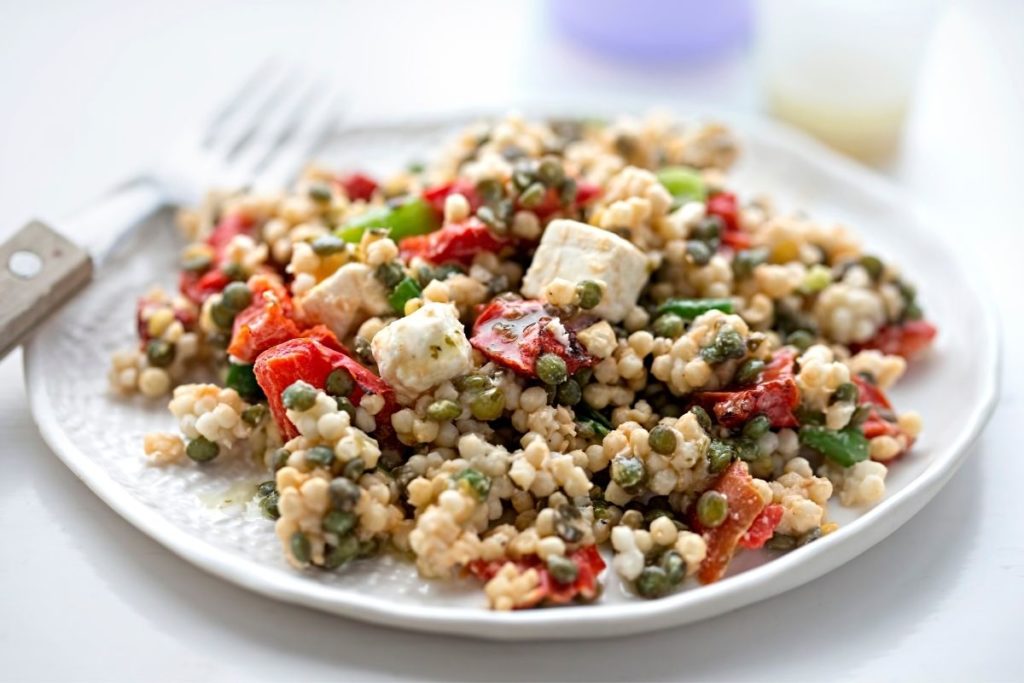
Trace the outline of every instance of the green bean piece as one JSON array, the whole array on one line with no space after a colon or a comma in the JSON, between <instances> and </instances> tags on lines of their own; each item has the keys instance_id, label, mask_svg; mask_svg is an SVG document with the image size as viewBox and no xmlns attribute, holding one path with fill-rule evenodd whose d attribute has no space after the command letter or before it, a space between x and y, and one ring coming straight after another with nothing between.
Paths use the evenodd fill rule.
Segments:
<instances>
[{"instance_id":1,"label":"green bean piece","mask_svg":"<svg viewBox=\"0 0 1024 683\"><path fill-rule=\"evenodd\" d=\"M675 431L669 427L658 424L649 432L649 444L652 450L657 453L663 455L668 455L674 453L677 446L677 439Z\"/></svg>"},{"instance_id":2,"label":"green bean piece","mask_svg":"<svg viewBox=\"0 0 1024 683\"><path fill-rule=\"evenodd\" d=\"M603 288L598 282L591 280L583 280L578 283L576 287L576 293L579 300L579 305L581 309L588 310L592 309L600 304L603 296Z\"/></svg>"},{"instance_id":3,"label":"green bean piece","mask_svg":"<svg viewBox=\"0 0 1024 683\"><path fill-rule=\"evenodd\" d=\"M546 353L537 358L535 365L535 371L539 379L546 384L554 386L566 381L568 374L566 363L560 356L552 353Z\"/></svg>"},{"instance_id":4,"label":"green bean piece","mask_svg":"<svg viewBox=\"0 0 1024 683\"><path fill-rule=\"evenodd\" d=\"M681 336L685 329L685 323L681 317L673 313L666 313L656 318L652 326L652 331L655 336L664 338L675 339Z\"/></svg>"},{"instance_id":5,"label":"green bean piece","mask_svg":"<svg viewBox=\"0 0 1024 683\"><path fill-rule=\"evenodd\" d=\"M611 479L622 488L626 490L632 489L638 486L643 480L646 474L646 470L642 461L638 458L619 455L613 458L611 465Z\"/></svg>"},{"instance_id":6,"label":"green bean piece","mask_svg":"<svg viewBox=\"0 0 1024 683\"><path fill-rule=\"evenodd\" d=\"M358 519L356 513L349 511L331 510L325 516L322 522L323 529L338 536L342 536L355 528Z\"/></svg>"},{"instance_id":7,"label":"green bean piece","mask_svg":"<svg viewBox=\"0 0 1024 683\"><path fill-rule=\"evenodd\" d=\"M233 311L239 312L249 306L252 300L252 294L247 285L242 282L232 282L227 285L223 291L221 300L224 306Z\"/></svg>"},{"instance_id":8,"label":"green bean piece","mask_svg":"<svg viewBox=\"0 0 1024 683\"><path fill-rule=\"evenodd\" d=\"M190 441L186 448L186 453L189 458L198 463L204 463L212 460L217 457L220 451L220 446L216 443L202 436L198 436Z\"/></svg>"},{"instance_id":9,"label":"green bean piece","mask_svg":"<svg viewBox=\"0 0 1024 683\"><path fill-rule=\"evenodd\" d=\"M706 298L702 299L669 299L656 309L658 314L672 313L687 321L691 321L710 310L717 310L727 313L733 313L734 309L732 300L727 298Z\"/></svg>"},{"instance_id":10,"label":"green bean piece","mask_svg":"<svg viewBox=\"0 0 1024 683\"><path fill-rule=\"evenodd\" d=\"M717 491L709 490L702 494L698 500L697 505L697 515L701 525L708 528L714 528L719 526L724 522L728 515L728 500L725 495Z\"/></svg>"},{"instance_id":11,"label":"green bean piece","mask_svg":"<svg viewBox=\"0 0 1024 683\"><path fill-rule=\"evenodd\" d=\"M313 386L306 382L301 380L297 380L282 392L282 402L287 409L301 411L309 410L316 403L317 391Z\"/></svg>"},{"instance_id":12,"label":"green bean piece","mask_svg":"<svg viewBox=\"0 0 1024 683\"><path fill-rule=\"evenodd\" d=\"M389 295L388 300L394 311L400 316L404 314L406 303L411 299L419 297L422 291L416 280L410 277L405 277L399 284L395 286L393 292Z\"/></svg>"},{"instance_id":13,"label":"green bean piece","mask_svg":"<svg viewBox=\"0 0 1024 683\"><path fill-rule=\"evenodd\" d=\"M262 400L265 396L262 389L258 383L254 373L253 364L242 364L229 362L226 375L225 386L234 390L244 399L248 401Z\"/></svg>"},{"instance_id":14,"label":"green bean piece","mask_svg":"<svg viewBox=\"0 0 1024 683\"><path fill-rule=\"evenodd\" d=\"M431 403L427 408L426 415L429 420L436 422L443 422L455 419L461 414L461 407L457 402L447 399L443 399Z\"/></svg>"},{"instance_id":15,"label":"green bean piece","mask_svg":"<svg viewBox=\"0 0 1024 683\"><path fill-rule=\"evenodd\" d=\"M505 398L504 393L499 387L491 387L478 393L470 400L469 405L471 413L476 420L487 421L498 419L503 414L505 403Z\"/></svg>"},{"instance_id":16,"label":"green bean piece","mask_svg":"<svg viewBox=\"0 0 1024 683\"><path fill-rule=\"evenodd\" d=\"M440 218L432 207L422 198L414 198L395 206L384 207L370 210L348 221L342 227L335 231L336 235L346 242L358 244L367 230L373 228L389 228L389 236L397 242L405 237L430 233L440 227Z\"/></svg>"},{"instance_id":17,"label":"green bean piece","mask_svg":"<svg viewBox=\"0 0 1024 683\"><path fill-rule=\"evenodd\" d=\"M576 579L578 575L578 567L572 560L562 555L550 555L547 559L547 567L552 577L558 584L567 585L573 583Z\"/></svg>"},{"instance_id":18,"label":"green bean piece","mask_svg":"<svg viewBox=\"0 0 1024 683\"><path fill-rule=\"evenodd\" d=\"M671 166L660 169L655 174L658 180L674 198L683 202L688 201L695 201L704 202L707 196L707 187L700 172L693 168L682 166Z\"/></svg>"},{"instance_id":19,"label":"green bean piece","mask_svg":"<svg viewBox=\"0 0 1024 683\"><path fill-rule=\"evenodd\" d=\"M330 481L329 490L329 495L333 509L343 511L351 511L358 502L361 496L362 490L356 483L349 479L344 477L336 477Z\"/></svg>"},{"instance_id":20,"label":"green bean piece","mask_svg":"<svg viewBox=\"0 0 1024 683\"><path fill-rule=\"evenodd\" d=\"M354 381L349 371L344 368L336 368L327 375L325 382L325 392L334 397L343 396L348 396L352 391L354 387Z\"/></svg>"},{"instance_id":21,"label":"green bean piece","mask_svg":"<svg viewBox=\"0 0 1024 683\"><path fill-rule=\"evenodd\" d=\"M817 426L805 426L799 431L800 443L820 453L842 467L850 467L859 462L866 460L869 455L869 441L859 429L849 427L837 431Z\"/></svg>"},{"instance_id":22,"label":"green bean piece","mask_svg":"<svg viewBox=\"0 0 1024 683\"><path fill-rule=\"evenodd\" d=\"M666 573L661 567L655 566L646 566L636 580L635 585L637 592L643 597L651 599L661 597L668 593L671 587L671 583Z\"/></svg>"},{"instance_id":23,"label":"green bean piece","mask_svg":"<svg viewBox=\"0 0 1024 683\"><path fill-rule=\"evenodd\" d=\"M293 558L299 563L304 565L309 564L311 556L311 545L307 536L302 532L296 532L291 536L290 543L290 548Z\"/></svg>"},{"instance_id":24,"label":"green bean piece","mask_svg":"<svg viewBox=\"0 0 1024 683\"><path fill-rule=\"evenodd\" d=\"M151 366L162 368L167 367L172 364L176 354L176 347L174 343L161 339L150 339L146 346L146 352L147 360Z\"/></svg>"},{"instance_id":25,"label":"green bean piece","mask_svg":"<svg viewBox=\"0 0 1024 683\"><path fill-rule=\"evenodd\" d=\"M335 454L332 448L322 445L311 447L307 450L305 456L306 460L313 464L325 467L329 467L334 462Z\"/></svg>"}]
</instances>

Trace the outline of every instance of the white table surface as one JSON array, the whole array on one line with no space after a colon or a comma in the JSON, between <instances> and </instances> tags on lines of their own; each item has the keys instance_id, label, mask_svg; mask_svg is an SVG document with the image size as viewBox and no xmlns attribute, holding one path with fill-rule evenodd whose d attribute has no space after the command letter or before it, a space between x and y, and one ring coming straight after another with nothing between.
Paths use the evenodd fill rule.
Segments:
<instances>
[{"instance_id":1,"label":"white table surface","mask_svg":"<svg viewBox=\"0 0 1024 683\"><path fill-rule=\"evenodd\" d=\"M956 2L942 19L925 69L902 156L886 170L898 183L954 218L958 242L985 272L1002 309L1005 340L1004 382L999 407L963 469L916 518L872 550L830 575L776 598L697 625L611 642L503 645L413 634L371 627L264 599L194 569L130 526L91 494L46 447L33 424L24 395L20 351L0 363L0 448L5 466L0 507L0 678L11 680L316 680L695 679L988 680L1024 678L1019 651L1024 590L1024 536L1018 495L1024 474L1021 346L1024 342L1019 299L1024 159L1024 2ZM371 9L340 3L146 2L4 2L0 4L0 239L33 215L59 219L153 157L181 125L201 118L262 55L281 54L315 63L350 94L355 112L416 111L425 106L508 103L526 95L624 93L667 103L678 97L748 110L758 105L749 59L743 55L697 68L641 69L611 64L558 41L536 4L374 2Z\"/></svg>"}]
</instances>

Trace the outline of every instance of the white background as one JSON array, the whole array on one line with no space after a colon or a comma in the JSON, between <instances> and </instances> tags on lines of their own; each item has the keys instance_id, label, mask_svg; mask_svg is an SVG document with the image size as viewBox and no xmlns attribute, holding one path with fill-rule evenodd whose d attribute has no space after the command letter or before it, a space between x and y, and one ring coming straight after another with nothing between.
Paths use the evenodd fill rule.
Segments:
<instances>
[{"instance_id":1,"label":"white background","mask_svg":"<svg viewBox=\"0 0 1024 683\"><path fill-rule=\"evenodd\" d=\"M436 679L440 680L769 679L916 680L1021 679L1024 673L1019 654L1024 587L1022 400L1020 273L1024 223L1024 2L954 2L941 19L920 83L902 155L884 171L911 192L951 216L957 242L989 280L1001 309L1006 341L1000 406L963 469L922 513L880 545L831 575L779 597L707 622L639 637L588 643L495 644L405 633L372 627L269 601L207 575L173 556L108 510L51 453L37 434L24 397L20 351L0 363L0 535L0 677L15 680ZM749 110L759 105L752 61L745 53L699 66L640 69L608 62L565 43L547 26L543 6L531 3L255 2L3 2L0 9L0 239L33 215L59 219L153 158L182 126L201 120L253 64L274 53L302 60L334 79L358 113L497 104L554 93L613 101L618 93L668 103L680 98Z\"/></svg>"}]
</instances>

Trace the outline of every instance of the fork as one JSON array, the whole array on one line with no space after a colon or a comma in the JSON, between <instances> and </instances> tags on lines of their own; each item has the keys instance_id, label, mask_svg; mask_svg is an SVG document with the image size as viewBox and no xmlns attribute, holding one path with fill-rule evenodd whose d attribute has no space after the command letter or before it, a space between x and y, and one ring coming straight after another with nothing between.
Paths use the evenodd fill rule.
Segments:
<instances>
[{"instance_id":1,"label":"fork","mask_svg":"<svg viewBox=\"0 0 1024 683\"><path fill-rule=\"evenodd\" d=\"M204 127L188 132L155 166L121 184L74 217L59 222L61 233L38 220L31 221L0 246L0 359L26 338L34 328L90 281L95 263L102 263L125 236L145 223L145 219L163 207L196 204L209 188L232 189L247 187L269 189L282 187L295 177L315 146L329 135L340 118L341 100L323 83L289 68L265 65L255 71ZM91 237L89 251L65 236Z\"/></svg>"}]
</instances>

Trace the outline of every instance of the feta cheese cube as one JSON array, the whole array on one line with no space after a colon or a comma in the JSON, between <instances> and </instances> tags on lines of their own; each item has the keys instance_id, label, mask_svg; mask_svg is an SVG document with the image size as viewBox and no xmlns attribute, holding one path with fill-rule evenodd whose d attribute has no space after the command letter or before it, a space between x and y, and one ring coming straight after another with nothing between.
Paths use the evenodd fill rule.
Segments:
<instances>
[{"instance_id":1,"label":"feta cheese cube","mask_svg":"<svg viewBox=\"0 0 1024 683\"><path fill-rule=\"evenodd\" d=\"M526 297L539 298L549 283L558 278L577 283L583 280L602 281L605 285L604 299L592 312L612 322L622 321L636 303L642 289L648 280L647 259L641 251L629 242L611 232L576 221L561 219L552 221L546 228L531 265L524 278L521 292Z\"/></svg>"},{"instance_id":2,"label":"feta cheese cube","mask_svg":"<svg viewBox=\"0 0 1024 683\"><path fill-rule=\"evenodd\" d=\"M414 398L446 380L468 373L472 368L472 350L454 304L427 302L413 313L392 322L375 335L371 343L371 349L381 376L405 399Z\"/></svg>"},{"instance_id":3,"label":"feta cheese cube","mask_svg":"<svg viewBox=\"0 0 1024 683\"><path fill-rule=\"evenodd\" d=\"M344 339L349 333L370 316L386 315L392 312L387 298L388 292L382 283L375 278L371 268L361 263L348 263L308 291L299 300L303 314L311 322L324 324L340 339Z\"/></svg>"}]
</instances>

